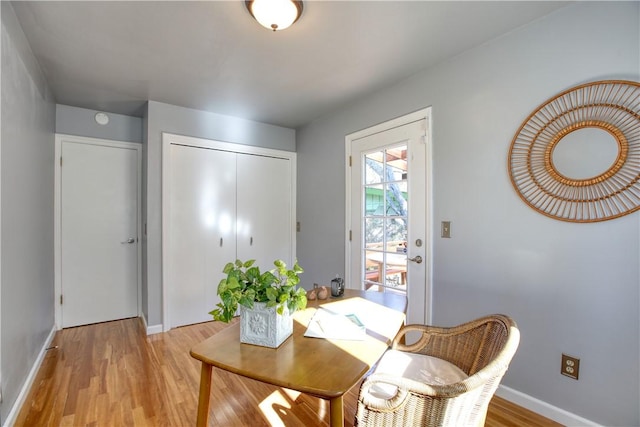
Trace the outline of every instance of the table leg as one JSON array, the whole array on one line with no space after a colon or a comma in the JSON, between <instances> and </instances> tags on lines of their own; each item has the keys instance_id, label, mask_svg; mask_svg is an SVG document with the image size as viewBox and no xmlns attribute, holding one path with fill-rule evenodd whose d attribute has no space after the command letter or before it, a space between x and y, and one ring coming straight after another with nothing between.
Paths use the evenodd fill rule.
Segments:
<instances>
[{"instance_id":1,"label":"table leg","mask_svg":"<svg viewBox=\"0 0 640 427\"><path fill-rule=\"evenodd\" d=\"M206 427L208 424L209 406L210 398L211 382L212 366L202 361L199 395L197 418L196 427Z\"/></svg>"},{"instance_id":2,"label":"table leg","mask_svg":"<svg viewBox=\"0 0 640 427\"><path fill-rule=\"evenodd\" d=\"M344 417L343 396L332 398L330 400L330 427L344 427Z\"/></svg>"}]
</instances>

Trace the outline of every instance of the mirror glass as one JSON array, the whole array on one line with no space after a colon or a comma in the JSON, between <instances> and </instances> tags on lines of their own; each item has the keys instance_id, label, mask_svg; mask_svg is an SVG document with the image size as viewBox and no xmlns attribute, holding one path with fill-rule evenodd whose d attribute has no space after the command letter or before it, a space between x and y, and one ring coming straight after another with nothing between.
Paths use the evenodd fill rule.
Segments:
<instances>
[{"instance_id":1,"label":"mirror glass","mask_svg":"<svg viewBox=\"0 0 640 427\"><path fill-rule=\"evenodd\" d=\"M616 139L608 132L599 128L592 127L579 129L568 134L559 141L552 152L552 161L557 171L564 176L576 180L589 179L598 176L610 169L616 160L619 148Z\"/></svg>"}]
</instances>

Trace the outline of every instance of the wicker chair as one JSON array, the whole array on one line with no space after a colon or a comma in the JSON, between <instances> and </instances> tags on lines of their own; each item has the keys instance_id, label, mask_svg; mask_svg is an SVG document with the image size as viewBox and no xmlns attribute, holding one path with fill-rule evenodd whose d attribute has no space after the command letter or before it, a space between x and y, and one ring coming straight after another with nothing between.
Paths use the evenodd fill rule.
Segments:
<instances>
[{"instance_id":1,"label":"wicker chair","mask_svg":"<svg viewBox=\"0 0 640 427\"><path fill-rule=\"evenodd\" d=\"M483 426L488 406L519 344L519 331L514 321L505 315L492 315L457 326L448 328L420 325L408 325L403 327L394 339L391 347L372 374L362 383L359 394L355 425L360 426ZM462 377L453 383L431 384L383 373L379 370L386 356L394 351L398 354L414 353L408 356L436 360L440 363L453 364L455 369L460 368ZM403 344L405 335L412 330L423 333L416 342L410 345ZM392 387L393 392L382 399L378 393L374 393L375 387ZM418 354L427 356L414 356Z\"/></svg>"}]
</instances>

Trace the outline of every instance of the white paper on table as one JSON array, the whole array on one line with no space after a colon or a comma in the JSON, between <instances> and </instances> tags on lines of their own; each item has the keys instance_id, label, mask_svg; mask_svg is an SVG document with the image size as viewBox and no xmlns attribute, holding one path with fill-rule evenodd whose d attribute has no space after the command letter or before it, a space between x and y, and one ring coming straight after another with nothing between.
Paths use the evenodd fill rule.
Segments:
<instances>
[{"instance_id":1,"label":"white paper on table","mask_svg":"<svg viewBox=\"0 0 640 427\"><path fill-rule=\"evenodd\" d=\"M366 329L364 325L355 314L346 314L334 313L321 307L316 312L310 321L304 336L308 337L319 338L345 340L364 340L366 335Z\"/></svg>"}]
</instances>

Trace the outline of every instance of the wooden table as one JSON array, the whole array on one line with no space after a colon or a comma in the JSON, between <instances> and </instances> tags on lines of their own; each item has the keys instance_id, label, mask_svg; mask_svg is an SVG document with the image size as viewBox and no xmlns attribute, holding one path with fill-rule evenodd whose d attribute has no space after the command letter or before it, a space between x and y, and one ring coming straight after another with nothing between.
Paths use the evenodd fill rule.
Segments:
<instances>
[{"instance_id":1,"label":"wooden table","mask_svg":"<svg viewBox=\"0 0 640 427\"><path fill-rule=\"evenodd\" d=\"M320 301L310 301L306 310L295 312L293 334L279 348L275 349L239 343L239 323L234 324L193 347L190 353L193 358L202 361L197 421L197 426L206 427L208 423L212 366L266 383L310 394L330 401L330 426L344 426L343 395L357 383L381 357L404 322L407 303L405 296L387 293L346 290L344 296ZM332 340L304 337L306 328L318 306L345 314L355 313L367 327L367 336L362 341Z\"/></svg>"},{"instance_id":2,"label":"wooden table","mask_svg":"<svg viewBox=\"0 0 640 427\"><path fill-rule=\"evenodd\" d=\"M387 268L383 275L384 256L382 252L369 251L366 256L367 261L369 261L375 264L377 268L376 270L367 271L366 278L374 282L380 282L384 284L387 275L401 274L401 284L406 285L407 263L407 257L406 253L386 253L386 260Z\"/></svg>"}]
</instances>

